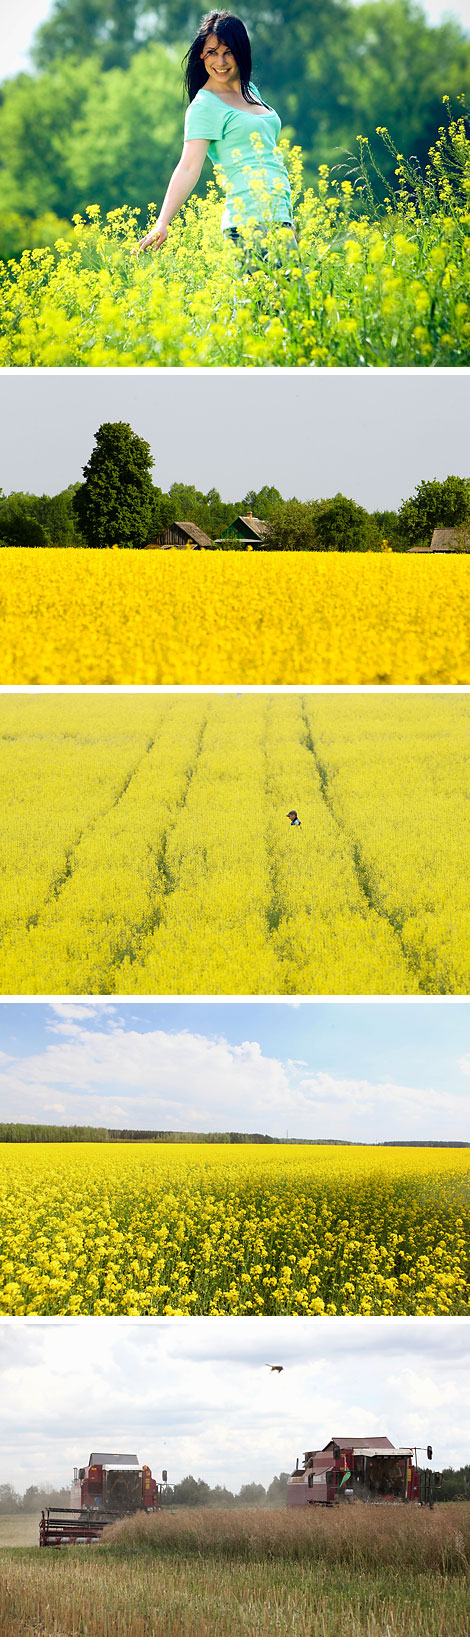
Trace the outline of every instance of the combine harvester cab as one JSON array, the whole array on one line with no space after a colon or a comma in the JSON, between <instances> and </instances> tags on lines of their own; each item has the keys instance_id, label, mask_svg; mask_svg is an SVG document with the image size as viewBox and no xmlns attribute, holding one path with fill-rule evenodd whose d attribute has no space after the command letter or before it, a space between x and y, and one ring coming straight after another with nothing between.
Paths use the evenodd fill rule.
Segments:
<instances>
[{"instance_id":1,"label":"combine harvester cab","mask_svg":"<svg viewBox=\"0 0 470 1637\"><path fill-rule=\"evenodd\" d=\"M394 1447L387 1437L374 1437L367 1438L333 1438L323 1450L305 1452L303 1466L298 1462L288 1481L287 1502L289 1506L303 1507L316 1505L331 1506L361 1501L367 1504L398 1505L410 1502L432 1505L438 1475L428 1470L419 1471L416 1451L408 1447ZM428 1459L432 1459L432 1448L427 1445Z\"/></svg>"},{"instance_id":2,"label":"combine harvester cab","mask_svg":"<svg viewBox=\"0 0 470 1637\"><path fill-rule=\"evenodd\" d=\"M158 1485L148 1466L139 1464L137 1456L119 1453L91 1453L87 1467L75 1468L69 1508L48 1508L42 1511L39 1534L40 1547L68 1544L91 1544L99 1540L104 1528L114 1522L143 1510L149 1512L158 1509Z\"/></svg>"}]
</instances>

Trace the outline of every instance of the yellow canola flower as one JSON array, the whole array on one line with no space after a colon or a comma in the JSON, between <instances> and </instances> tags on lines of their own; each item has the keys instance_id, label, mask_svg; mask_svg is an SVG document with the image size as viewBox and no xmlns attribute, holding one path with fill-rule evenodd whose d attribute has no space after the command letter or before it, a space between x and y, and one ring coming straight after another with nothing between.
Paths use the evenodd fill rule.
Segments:
<instances>
[{"instance_id":1,"label":"yellow canola flower","mask_svg":"<svg viewBox=\"0 0 470 1637\"><path fill-rule=\"evenodd\" d=\"M470 557L464 553L449 556L332 552L200 552L4 548L0 553L0 643L4 684L173 685L245 683L282 684L464 684L470 681Z\"/></svg>"},{"instance_id":2,"label":"yellow canola flower","mask_svg":"<svg viewBox=\"0 0 470 1637\"><path fill-rule=\"evenodd\" d=\"M465 1151L308 1146L140 1144L2 1145L0 1155L0 1312L18 1315L245 1313L283 1314L466 1314L469 1310L467 1269L470 1235L468 1194L469 1156ZM105 1212L106 1235L98 1231Z\"/></svg>"},{"instance_id":3,"label":"yellow canola flower","mask_svg":"<svg viewBox=\"0 0 470 1637\"><path fill-rule=\"evenodd\" d=\"M5 994L468 994L470 987L469 793L467 748L470 702L466 695L123 695L92 695L4 696L1 702L0 765L0 891L1 992ZM286 815L294 804L302 826L292 830Z\"/></svg>"}]
</instances>

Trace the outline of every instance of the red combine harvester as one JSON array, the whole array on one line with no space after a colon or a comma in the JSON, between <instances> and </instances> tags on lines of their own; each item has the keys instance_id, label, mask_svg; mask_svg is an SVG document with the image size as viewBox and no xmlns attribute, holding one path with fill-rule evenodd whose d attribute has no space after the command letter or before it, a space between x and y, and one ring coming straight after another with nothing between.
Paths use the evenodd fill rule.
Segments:
<instances>
[{"instance_id":1,"label":"red combine harvester","mask_svg":"<svg viewBox=\"0 0 470 1637\"><path fill-rule=\"evenodd\" d=\"M154 1512L159 1506L159 1487L148 1466L139 1464L137 1456L132 1454L91 1452L88 1467L75 1469L70 1508L47 1508L41 1514L39 1543L41 1547L78 1543L89 1544L98 1541L105 1526L139 1511Z\"/></svg>"},{"instance_id":2,"label":"red combine harvester","mask_svg":"<svg viewBox=\"0 0 470 1637\"><path fill-rule=\"evenodd\" d=\"M288 1506L330 1506L358 1501L376 1504L400 1504L412 1501L422 1504L432 1504L435 1484L439 1482L439 1475L428 1470L420 1471L417 1464L417 1449L393 1446L388 1438L374 1436L367 1438L332 1438L324 1449L305 1452L303 1466L298 1464L288 1480L287 1501ZM432 1460L432 1449L429 1444L426 1451L428 1460Z\"/></svg>"}]
</instances>

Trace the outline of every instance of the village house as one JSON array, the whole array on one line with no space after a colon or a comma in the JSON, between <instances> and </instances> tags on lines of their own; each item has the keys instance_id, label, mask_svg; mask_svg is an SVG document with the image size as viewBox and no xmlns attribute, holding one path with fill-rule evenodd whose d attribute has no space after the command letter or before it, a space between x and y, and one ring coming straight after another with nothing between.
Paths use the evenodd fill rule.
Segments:
<instances>
[{"instance_id":1,"label":"village house","mask_svg":"<svg viewBox=\"0 0 470 1637\"><path fill-rule=\"evenodd\" d=\"M244 516L238 516L222 533L215 542L215 546L225 546L232 541L242 546L262 549L269 530L269 523L254 517L250 511Z\"/></svg>"},{"instance_id":2,"label":"village house","mask_svg":"<svg viewBox=\"0 0 470 1637\"><path fill-rule=\"evenodd\" d=\"M213 541L197 525L190 521L176 521L170 525L153 541L148 543L145 549L158 549L165 550L173 548L182 550L187 549L213 549Z\"/></svg>"},{"instance_id":3,"label":"village house","mask_svg":"<svg viewBox=\"0 0 470 1637\"><path fill-rule=\"evenodd\" d=\"M430 545L426 546L417 546L409 548L409 553L431 553L456 552L462 550L461 537L459 531L451 527L434 529Z\"/></svg>"}]
</instances>

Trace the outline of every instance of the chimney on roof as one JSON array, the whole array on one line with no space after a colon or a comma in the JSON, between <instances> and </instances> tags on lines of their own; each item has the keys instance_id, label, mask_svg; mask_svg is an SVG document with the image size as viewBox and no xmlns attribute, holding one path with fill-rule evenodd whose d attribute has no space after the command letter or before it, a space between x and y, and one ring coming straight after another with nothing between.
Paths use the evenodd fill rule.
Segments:
<instances>
[{"instance_id":1,"label":"chimney on roof","mask_svg":"<svg viewBox=\"0 0 470 1637\"><path fill-rule=\"evenodd\" d=\"M252 511L250 511L246 514L248 518L252 518L253 514L252 515Z\"/></svg>"}]
</instances>

